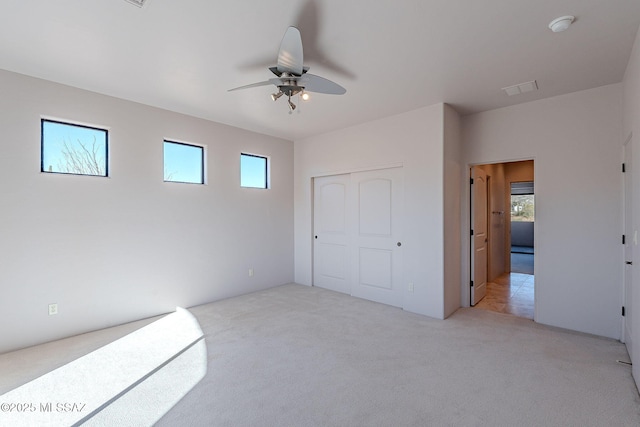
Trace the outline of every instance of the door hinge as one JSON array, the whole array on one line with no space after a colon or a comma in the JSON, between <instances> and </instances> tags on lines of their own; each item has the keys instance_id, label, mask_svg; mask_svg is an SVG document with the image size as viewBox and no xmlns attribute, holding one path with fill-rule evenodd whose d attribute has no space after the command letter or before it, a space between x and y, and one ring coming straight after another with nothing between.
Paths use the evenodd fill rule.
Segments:
<instances>
[{"instance_id":1,"label":"door hinge","mask_svg":"<svg viewBox=\"0 0 640 427\"><path fill-rule=\"evenodd\" d=\"M474 281L470 281L470 286L473 287L474 287Z\"/></svg>"},{"instance_id":2,"label":"door hinge","mask_svg":"<svg viewBox=\"0 0 640 427\"><path fill-rule=\"evenodd\" d=\"M474 179L472 178L470 178L470 184L473 185L474 183Z\"/></svg>"},{"instance_id":3,"label":"door hinge","mask_svg":"<svg viewBox=\"0 0 640 427\"><path fill-rule=\"evenodd\" d=\"M622 306L622 310L621 313L622 311L622 316L625 316L625 308L626 307Z\"/></svg>"},{"instance_id":4,"label":"door hinge","mask_svg":"<svg viewBox=\"0 0 640 427\"><path fill-rule=\"evenodd\" d=\"M624 245L626 241L626 239L625 235L622 235L622 244Z\"/></svg>"},{"instance_id":5,"label":"door hinge","mask_svg":"<svg viewBox=\"0 0 640 427\"><path fill-rule=\"evenodd\" d=\"M470 235L473 236L474 234L474 230L472 230L474 229L470 230Z\"/></svg>"},{"instance_id":6,"label":"door hinge","mask_svg":"<svg viewBox=\"0 0 640 427\"><path fill-rule=\"evenodd\" d=\"M626 172L626 168L625 163L622 163L622 172L624 173Z\"/></svg>"}]
</instances>

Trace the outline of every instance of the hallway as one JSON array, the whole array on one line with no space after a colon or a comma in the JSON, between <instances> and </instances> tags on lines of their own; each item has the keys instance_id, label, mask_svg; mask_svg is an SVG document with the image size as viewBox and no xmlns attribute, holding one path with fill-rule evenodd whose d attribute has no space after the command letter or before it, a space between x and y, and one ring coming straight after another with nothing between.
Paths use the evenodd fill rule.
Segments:
<instances>
[{"instance_id":1,"label":"hallway","mask_svg":"<svg viewBox=\"0 0 640 427\"><path fill-rule=\"evenodd\" d=\"M512 272L503 274L493 281L487 283L487 292L485 296L475 307L486 310L509 314L530 319L534 318L534 276L532 275Z\"/></svg>"}]
</instances>

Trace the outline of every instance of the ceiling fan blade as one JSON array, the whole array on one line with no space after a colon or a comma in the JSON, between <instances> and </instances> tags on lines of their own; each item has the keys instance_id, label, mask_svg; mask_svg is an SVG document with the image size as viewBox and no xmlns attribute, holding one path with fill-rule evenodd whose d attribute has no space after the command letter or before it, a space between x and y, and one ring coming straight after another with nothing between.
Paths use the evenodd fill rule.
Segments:
<instances>
[{"instance_id":1,"label":"ceiling fan blade","mask_svg":"<svg viewBox=\"0 0 640 427\"><path fill-rule=\"evenodd\" d=\"M274 67L269 67L269 70L274 74L279 77L282 75L282 72L279 71L277 67L273 66Z\"/></svg>"},{"instance_id":2,"label":"ceiling fan blade","mask_svg":"<svg viewBox=\"0 0 640 427\"><path fill-rule=\"evenodd\" d=\"M280 45L277 63L277 70L281 73L289 73L298 76L303 75L303 49L300 31L295 27L288 27Z\"/></svg>"},{"instance_id":3,"label":"ceiling fan blade","mask_svg":"<svg viewBox=\"0 0 640 427\"><path fill-rule=\"evenodd\" d=\"M307 73L298 79L298 84L304 87L306 91L319 93L339 95L346 93L346 89L338 84L319 76Z\"/></svg>"},{"instance_id":4,"label":"ceiling fan blade","mask_svg":"<svg viewBox=\"0 0 640 427\"><path fill-rule=\"evenodd\" d=\"M269 80L270 81L265 81L251 84L227 90L230 91L228 92L239 90L268 85L273 84L273 82Z\"/></svg>"}]
</instances>

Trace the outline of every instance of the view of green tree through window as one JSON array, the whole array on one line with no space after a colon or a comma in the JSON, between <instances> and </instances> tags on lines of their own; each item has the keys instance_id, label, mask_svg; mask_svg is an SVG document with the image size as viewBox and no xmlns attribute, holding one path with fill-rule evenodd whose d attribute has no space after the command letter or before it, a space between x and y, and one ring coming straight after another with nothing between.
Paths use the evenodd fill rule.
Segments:
<instances>
[{"instance_id":1,"label":"view of green tree through window","mask_svg":"<svg viewBox=\"0 0 640 427\"><path fill-rule=\"evenodd\" d=\"M511 195L511 221L521 221L534 222L534 196L532 193L527 195Z\"/></svg>"},{"instance_id":2,"label":"view of green tree through window","mask_svg":"<svg viewBox=\"0 0 640 427\"><path fill-rule=\"evenodd\" d=\"M51 120L41 119L41 171L45 172L84 175L108 176L108 169L107 154L108 134L107 130L80 125L65 123Z\"/></svg>"},{"instance_id":3,"label":"view of green tree through window","mask_svg":"<svg viewBox=\"0 0 640 427\"><path fill-rule=\"evenodd\" d=\"M170 182L191 183L204 184L204 148L200 146L168 141L164 141L164 182Z\"/></svg>"}]
</instances>

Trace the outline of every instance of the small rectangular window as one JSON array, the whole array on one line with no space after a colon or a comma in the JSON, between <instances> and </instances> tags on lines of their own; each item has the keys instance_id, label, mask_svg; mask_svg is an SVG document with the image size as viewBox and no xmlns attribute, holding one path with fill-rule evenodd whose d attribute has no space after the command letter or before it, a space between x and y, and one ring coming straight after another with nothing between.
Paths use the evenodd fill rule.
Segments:
<instances>
[{"instance_id":1,"label":"small rectangular window","mask_svg":"<svg viewBox=\"0 0 640 427\"><path fill-rule=\"evenodd\" d=\"M251 154L241 153L241 187L268 189L268 161L267 157Z\"/></svg>"},{"instance_id":2,"label":"small rectangular window","mask_svg":"<svg viewBox=\"0 0 640 427\"><path fill-rule=\"evenodd\" d=\"M108 130L87 126L42 119L41 124L41 171L46 172L81 175L108 176Z\"/></svg>"},{"instance_id":3,"label":"small rectangular window","mask_svg":"<svg viewBox=\"0 0 640 427\"><path fill-rule=\"evenodd\" d=\"M535 222L534 182L515 182L511 184L511 221L530 222Z\"/></svg>"},{"instance_id":4,"label":"small rectangular window","mask_svg":"<svg viewBox=\"0 0 640 427\"><path fill-rule=\"evenodd\" d=\"M204 184L204 147L183 143L174 142L164 140L164 182L170 182L189 183Z\"/></svg>"}]
</instances>

